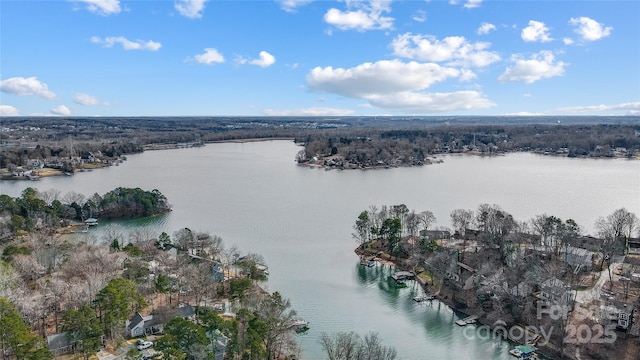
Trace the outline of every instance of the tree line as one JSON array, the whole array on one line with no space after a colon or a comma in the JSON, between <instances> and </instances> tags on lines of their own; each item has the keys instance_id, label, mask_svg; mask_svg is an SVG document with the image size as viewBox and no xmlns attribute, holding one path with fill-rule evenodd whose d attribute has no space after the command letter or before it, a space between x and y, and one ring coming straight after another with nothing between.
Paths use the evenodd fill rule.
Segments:
<instances>
[{"instance_id":1,"label":"tree line","mask_svg":"<svg viewBox=\"0 0 640 360\"><path fill-rule=\"evenodd\" d=\"M372 128L356 129L350 128L322 131L296 136L296 141L304 145L304 149L297 156L298 162L306 162L314 158L340 157L336 165L345 168L351 166L362 167L422 165L429 156L445 153L475 152L485 154L494 154L521 151L528 151L572 157L608 157L623 156L634 159L640 150L640 125L541 125L499 126L495 125L475 126L447 126L394 128L390 129Z\"/></svg>"},{"instance_id":2,"label":"tree line","mask_svg":"<svg viewBox=\"0 0 640 360\"><path fill-rule=\"evenodd\" d=\"M70 192L60 197L60 190L54 189L42 191L32 188L24 189L20 197L14 198L5 194L0 195L0 239L7 237L20 231L30 231L35 229L52 228L67 224L72 220L83 221L89 218L98 217L105 219L114 219L147 217L170 211L170 206L165 196L159 190L146 191L139 188L128 188L120 187L101 195L96 193L86 200L84 195L74 192Z\"/></svg>"},{"instance_id":3,"label":"tree line","mask_svg":"<svg viewBox=\"0 0 640 360\"><path fill-rule=\"evenodd\" d=\"M389 256L398 267L415 271L437 294L444 293L443 297L453 307L464 309L468 313L483 312L488 323L500 321L508 326L517 324L543 326L552 336L552 340L561 350L564 345L567 317L547 323L541 323L530 295L541 290L541 284L550 279L557 279L553 284L559 294L566 294L568 288L572 291L597 277L599 272L607 269L610 291L614 285L612 270L615 255L625 255L630 238L640 237L640 221L636 215L623 207L595 221L596 237L584 235L582 228L576 221L546 214L540 214L521 222L499 206L484 203L473 209L454 209L449 216L450 229L428 230L431 224L417 221L420 214L402 204L378 207L372 206L358 215L353 226L353 236L359 244L356 252L364 256ZM586 254L589 267L585 268L570 262L567 254L574 252L576 248L582 248L580 254ZM623 297L629 294L629 284L624 290ZM626 269L625 276L629 277L633 270Z\"/></svg>"}]
</instances>

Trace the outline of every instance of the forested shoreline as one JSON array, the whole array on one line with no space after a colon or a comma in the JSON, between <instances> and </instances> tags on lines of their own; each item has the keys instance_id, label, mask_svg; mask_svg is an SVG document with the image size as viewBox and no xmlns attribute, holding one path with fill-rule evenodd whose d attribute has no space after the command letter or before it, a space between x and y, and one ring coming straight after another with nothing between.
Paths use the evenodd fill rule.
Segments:
<instances>
[{"instance_id":1,"label":"forested shoreline","mask_svg":"<svg viewBox=\"0 0 640 360\"><path fill-rule=\"evenodd\" d=\"M211 142L250 139L292 139L305 147L295 160L309 162L316 158L322 160L334 160L333 166L341 168L383 166L402 166L419 165L433 154L466 152L482 154L493 154L517 151L528 151L565 156L606 158L615 157L636 158L640 150L640 118L636 116L618 117L559 117L418 117L414 118L376 117L316 118L312 117L290 118L247 117L209 118L73 118L64 119L34 118L5 118L0 129L0 166L2 178L20 178L20 172L36 170L45 166L69 173L92 164L103 166L117 164L127 154L142 152L146 149L157 149L199 146Z\"/></svg>"},{"instance_id":2,"label":"forested shoreline","mask_svg":"<svg viewBox=\"0 0 640 360\"><path fill-rule=\"evenodd\" d=\"M22 231L28 231L44 229L56 229L70 225L73 221L81 223L90 218L113 219L128 219L153 216L170 211L171 207L164 195L159 190L146 191L139 188L128 188L120 187L101 195L96 193L87 199L82 193L70 192L63 195L56 189L41 191L29 187L23 191L20 197L13 198L5 194L0 194L0 239L6 238L17 235Z\"/></svg>"},{"instance_id":3,"label":"forested shoreline","mask_svg":"<svg viewBox=\"0 0 640 360\"><path fill-rule=\"evenodd\" d=\"M417 212L402 205L371 206L360 213L355 221L353 237L359 244L355 251L361 256L361 266L374 266L372 262L392 262L397 268L413 273L428 293L462 313L477 316L480 323L503 330L518 327L530 329L542 337L538 347L554 358L576 353L576 344L569 330L589 326L590 331L603 330L612 335L612 342L603 343L589 338L581 343L581 359L598 359L605 353L627 354L637 352L637 330L622 329L599 310L604 300L588 294L606 292L607 303L625 308L640 305L640 278L636 278L640 267L640 221L636 215L623 208L597 220L595 236L586 235L573 219L562 219L553 215L541 214L527 220L516 219L498 205L480 204L477 209L454 209L448 219L452 227L431 228L437 219L430 211ZM568 313L564 318L540 314L540 304L562 307ZM587 319L583 316L590 308L594 315ZM511 338L517 342L527 342Z\"/></svg>"}]
</instances>

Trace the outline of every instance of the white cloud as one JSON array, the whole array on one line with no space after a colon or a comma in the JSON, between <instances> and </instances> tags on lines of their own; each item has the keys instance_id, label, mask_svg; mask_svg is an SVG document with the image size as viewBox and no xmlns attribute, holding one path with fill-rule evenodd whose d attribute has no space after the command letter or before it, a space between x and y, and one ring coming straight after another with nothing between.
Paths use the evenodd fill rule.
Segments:
<instances>
[{"instance_id":1,"label":"white cloud","mask_svg":"<svg viewBox=\"0 0 640 360\"><path fill-rule=\"evenodd\" d=\"M413 20L417 22L425 22L427 17L426 12L423 10L418 10L412 17Z\"/></svg>"},{"instance_id":2,"label":"white cloud","mask_svg":"<svg viewBox=\"0 0 640 360\"><path fill-rule=\"evenodd\" d=\"M102 44L108 48L112 47L116 44L121 44L124 50L143 50L156 51L160 49L162 45L158 42L155 42L150 40L145 42L141 40L131 41L126 38L121 36L117 37L106 37L103 39L94 35L91 39L91 43Z\"/></svg>"},{"instance_id":3,"label":"white cloud","mask_svg":"<svg viewBox=\"0 0 640 360\"><path fill-rule=\"evenodd\" d=\"M374 106L396 111L413 112L425 112L429 113L450 111L480 109L494 106L496 105L486 98L482 93L475 91L461 91L449 93L428 93L402 92L394 94L370 97L368 100Z\"/></svg>"},{"instance_id":4,"label":"white cloud","mask_svg":"<svg viewBox=\"0 0 640 360\"><path fill-rule=\"evenodd\" d=\"M542 22L530 20L528 26L522 29L521 36L522 39L527 42L548 42L553 39L549 36L549 28Z\"/></svg>"},{"instance_id":5,"label":"white cloud","mask_svg":"<svg viewBox=\"0 0 640 360\"><path fill-rule=\"evenodd\" d=\"M600 104L602 105L583 106L567 107L558 109L557 111L564 112L588 112L611 111L627 110L630 114L635 112L640 111L640 102L631 102L629 103L623 103L615 105L608 105Z\"/></svg>"},{"instance_id":6,"label":"white cloud","mask_svg":"<svg viewBox=\"0 0 640 360\"><path fill-rule=\"evenodd\" d=\"M205 3L209 0L179 0L174 3L175 8L182 16L193 19L201 18L205 7Z\"/></svg>"},{"instance_id":7,"label":"white cloud","mask_svg":"<svg viewBox=\"0 0 640 360\"><path fill-rule=\"evenodd\" d=\"M284 11L292 13L297 11L298 8L308 4L312 2L314 0L277 0L277 2L279 2L281 7Z\"/></svg>"},{"instance_id":8,"label":"white cloud","mask_svg":"<svg viewBox=\"0 0 640 360\"><path fill-rule=\"evenodd\" d=\"M118 0L72 0L72 2L77 2L86 4L86 8L90 11L104 16L112 14L116 14L121 12L120 1Z\"/></svg>"},{"instance_id":9,"label":"white cloud","mask_svg":"<svg viewBox=\"0 0 640 360\"><path fill-rule=\"evenodd\" d=\"M595 41L603 38L609 36L613 28L608 26L606 27L594 20L588 17L581 17L577 18L570 18L570 24L574 26L574 32L581 36L582 39L586 41Z\"/></svg>"},{"instance_id":10,"label":"white cloud","mask_svg":"<svg viewBox=\"0 0 640 360\"><path fill-rule=\"evenodd\" d=\"M481 35L488 34L490 31L495 30L496 30L496 26L490 23L484 22L483 22L479 28L478 27L477 33Z\"/></svg>"},{"instance_id":11,"label":"white cloud","mask_svg":"<svg viewBox=\"0 0 640 360\"><path fill-rule=\"evenodd\" d=\"M195 61L202 64L209 65L215 63L223 63L225 60L223 55L214 48L205 48L204 53L200 54L194 56Z\"/></svg>"},{"instance_id":12,"label":"white cloud","mask_svg":"<svg viewBox=\"0 0 640 360\"><path fill-rule=\"evenodd\" d=\"M459 65L475 67L484 67L500 60L500 56L496 53L487 51L486 50L491 44L486 42L481 42L471 43L461 36L452 36L439 40L433 36L427 35L414 35L408 33L397 36L392 42L391 45L394 51L394 55L412 59L416 59L424 61L447 62L451 65Z\"/></svg>"},{"instance_id":13,"label":"white cloud","mask_svg":"<svg viewBox=\"0 0 640 360\"><path fill-rule=\"evenodd\" d=\"M283 110L265 109L263 112L264 115L271 116L347 116L352 114L356 111L349 109L344 109L321 107L310 107L312 108L289 110Z\"/></svg>"},{"instance_id":14,"label":"white cloud","mask_svg":"<svg viewBox=\"0 0 640 360\"><path fill-rule=\"evenodd\" d=\"M469 81L477 78L477 75L472 71L468 69L460 69L460 78L459 76L460 81Z\"/></svg>"},{"instance_id":15,"label":"white cloud","mask_svg":"<svg viewBox=\"0 0 640 360\"><path fill-rule=\"evenodd\" d=\"M15 107L8 105L0 105L0 116L15 116L19 115L19 111Z\"/></svg>"},{"instance_id":16,"label":"white cloud","mask_svg":"<svg viewBox=\"0 0 640 360\"><path fill-rule=\"evenodd\" d=\"M51 114L65 116L67 116L71 114L71 112L68 107L67 107L64 105L60 105L50 110Z\"/></svg>"},{"instance_id":17,"label":"white cloud","mask_svg":"<svg viewBox=\"0 0 640 360\"><path fill-rule=\"evenodd\" d=\"M15 77L0 81L0 89L2 92L14 94L22 96L31 95L36 95L48 99L53 99L57 96L53 92L49 90L47 84L41 82L35 77L23 78L25 77Z\"/></svg>"},{"instance_id":18,"label":"white cloud","mask_svg":"<svg viewBox=\"0 0 640 360\"><path fill-rule=\"evenodd\" d=\"M256 65L265 68L270 66L274 64L276 60L275 57L266 51L262 51L259 53L259 57L260 58L249 61L250 64Z\"/></svg>"},{"instance_id":19,"label":"white cloud","mask_svg":"<svg viewBox=\"0 0 640 360\"><path fill-rule=\"evenodd\" d=\"M382 94L389 94L397 92L424 89L438 82L444 81L448 78L454 78L460 76L460 71L454 68L442 67L436 64L411 62L405 63L399 60L385 60L374 63L365 63L349 69L326 67L317 67L311 70L306 79L308 86L313 90L339 94L344 96L356 98L366 98L371 95Z\"/></svg>"},{"instance_id":20,"label":"white cloud","mask_svg":"<svg viewBox=\"0 0 640 360\"><path fill-rule=\"evenodd\" d=\"M342 11L335 8L330 8L324 16L324 21L333 26L341 30L352 30L361 31L372 30L391 29L393 26L393 18L381 15L391 11L390 5L392 0L372 0L370 1L345 1L348 7L347 11Z\"/></svg>"},{"instance_id":21,"label":"white cloud","mask_svg":"<svg viewBox=\"0 0 640 360\"><path fill-rule=\"evenodd\" d=\"M563 43L566 45L572 45L574 42L574 40L570 38L563 38Z\"/></svg>"},{"instance_id":22,"label":"white cloud","mask_svg":"<svg viewBox=\"0 0 640 360\"><path fill-rule=\"evenodd\" d=\"M464 5L465 8L475 8L479 7L482 2L482 0L468 0Z\"/></svg>"},{"instance_id":23,"label":"white cloud","mask_svg":"<svg viewBox=\"0 0 640 360\"><path fill-rule=\"evenodd\" d=\"M86 106L104 105L106 106L110 104L106 103L101 102L94 96L82 93L77 93L74 97L73 101L78 104Z\"/></svg>"},{"instance_id":24,"label":"white cloud","mask_svg":"<svg viewBox=\"0 0 640 360\"><path fill-rule=\"evenodd\" d=\"M332 93L352 98L368 100L369 105L395 111L416 112L435 112L485 108L494 105L478 91L464 91L449 93L425 93L421 91L434 84L450 78L458 78L462 80L468 80L476 76L471 71L445 67L432 63L403 62L399 60L384 60L373 63L365 63L349 69L326 67L315 67L307 76L307 84L311 90Z\"/></svg>"},{"instance_id":25,"label":"white cloud","mask_svg":"<svg viewBox=\"0 0 640 360\"><path fill-rule=\"evenodd\" d=\"M519 82L532 83L539 80L563 75L564 73L564 68L569 64L559 61L555 61L554 56L551 51L541 51L537 54L535 54L529 59L523 59L518 56L514 56L512 59L516 64L512 67L507 68L503 74L497 79L501 82Z\"/></svg>"}]
</instances>

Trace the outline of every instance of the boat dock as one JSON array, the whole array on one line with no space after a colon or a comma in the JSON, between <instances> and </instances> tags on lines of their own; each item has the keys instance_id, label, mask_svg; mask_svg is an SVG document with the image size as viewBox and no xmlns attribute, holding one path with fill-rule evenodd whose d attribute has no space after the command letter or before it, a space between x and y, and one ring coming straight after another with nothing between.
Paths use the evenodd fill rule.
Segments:
<instances>
[{"instance_id":1,"label":"boat dock","mask_svg":"<svg viewBox=\"0 0 640 360\"><path fill-rule=\"evenodd\" d=\"M401 282L405 280L411 280L415 278L415 274L412 272L404 271L400 271L391 275L392 278L397 282Z\"/></svg>"},{"instance_id":2,"label":"boat dock","mask_svg":"<svg viewBox=\"0 0 640 360\"><path fill-rule=\"evenodd\" d=\"M523 345L517 346L513 349L509 351L509 353L519 359L537 359L538 357L537 353L535 352L537 349L535 346L526 344L528 345Z\"/></svg>"},{"instance_id":3,"label":"boat dock","mask_svg":"<svg viewBox=\"0 0 640 360\"><path fill-rule=\"evenodd\" d=\"M456 324L460 326L464 326L475 323L476 321L479 317L478 315L472 315L462 319L458 320L457 319Z\"/></svg>"},{"instance_id":4,"label":"boat dock","mask_svg":"<svg viewBox=\"0 0 640 360\"><path fill-rule=\"evenodd\" d=\"M434 295L429 294L425 294L423 295L414 297L413 300L417 302L421 302L433 300L437 297Z\"/></svg>"}]
</instances>

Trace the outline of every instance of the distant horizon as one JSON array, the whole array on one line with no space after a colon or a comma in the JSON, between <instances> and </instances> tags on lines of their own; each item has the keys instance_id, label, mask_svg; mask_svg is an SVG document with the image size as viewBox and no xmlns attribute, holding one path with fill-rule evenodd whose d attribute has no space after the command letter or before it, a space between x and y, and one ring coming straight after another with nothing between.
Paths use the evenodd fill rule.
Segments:
<instances>
[{"instance_id":1,"label":"distant horizon","mask_svg":"<svg viewBox=\"0 0 640 360\"><path fill-rule=\"evenodd\" d=\"M640 115L640 52L630 44L640 44L640 1L508 1L476 0L420 1L377 0L339 1L298 0L226 1L192 0L84 0L22 1L0 1L2 27L0 89L0 117L11 116L197 116L343 116L609 116Z\"/></svg>"},{"instance_id":2,"label":"distant horizon","mask_svg":"<svg viewBox=\"0 0 640 360\"><path fill-rule=\"evenodd\" d=\"M640 115L620 114L557 115L509 115L472 114L470 115L280 115L282 116L274 115L74 115L70 116L50 115L24 115L0 116L0 119L76 119L99 118L213 118L255 118L278 119L315 118L326 119L339 119L366 118L464 118L475 117L482 118L499 117L522 118L618 118L622 117L629 118L637 118L640 122Z\"/></svg>"}]
</instances>

